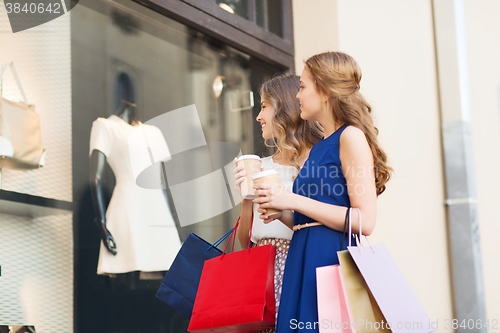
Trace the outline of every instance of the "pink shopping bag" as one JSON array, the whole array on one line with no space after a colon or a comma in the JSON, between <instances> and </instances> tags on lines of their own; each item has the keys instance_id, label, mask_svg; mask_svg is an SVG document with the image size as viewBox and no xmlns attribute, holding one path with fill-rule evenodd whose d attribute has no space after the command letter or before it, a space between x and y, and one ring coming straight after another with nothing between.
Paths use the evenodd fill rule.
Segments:
<instances>
[{"instance_id":1,"label":"pink shopping bag","mask_svg":"<svg viewBox=\"0 0 500 333\"><path fill-rule=\"evenodd\" d=\"M319 267L316 270L318 305L319 333L357 333L349 301L342 274L340 265L333 265L329 266Z\"/></svg>"}]
</instances>

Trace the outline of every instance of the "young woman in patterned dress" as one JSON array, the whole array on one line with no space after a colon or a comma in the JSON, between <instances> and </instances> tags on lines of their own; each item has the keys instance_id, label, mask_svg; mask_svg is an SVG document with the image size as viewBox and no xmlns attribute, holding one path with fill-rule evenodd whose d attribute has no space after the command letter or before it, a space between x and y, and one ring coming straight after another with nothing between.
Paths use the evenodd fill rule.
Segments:
<instances>
[{"instance_id":1,"label":"young woman in patterned dress","mask_svg":"<svg viewBox=\"0 0 500 333\"><path fill-rule=\"evenodd\" d=\"M300 88L300 80L298 76L292 75L275 77L263 83L260 89L261 103L261 110L256 119L262 126L262 136L266 141L266 145L275 147L277 151L274 155L262 158L262 170L275 169L278 173L278 177L281 183L290 190L293 182L301 167L308 156L311 147L323 137L322 127L316 122L300 119L300 106L298 101L295 97ZM252 225L252 242L259 246L271 244L276 246L275 275L275 287L276 310L278 312L281 289L281 285L288 248L293 231L278 220L265 225L259 217L256 204L255 206L250 199L243 199L239 226L237 232L240 245L244 248L248 247L250 229ZM243 166L238 167L235 159L234 164L235 185L241 195L240 186L246 175ZM274 332L273 328L265 332Z\"/></svg>"}]
</instances>

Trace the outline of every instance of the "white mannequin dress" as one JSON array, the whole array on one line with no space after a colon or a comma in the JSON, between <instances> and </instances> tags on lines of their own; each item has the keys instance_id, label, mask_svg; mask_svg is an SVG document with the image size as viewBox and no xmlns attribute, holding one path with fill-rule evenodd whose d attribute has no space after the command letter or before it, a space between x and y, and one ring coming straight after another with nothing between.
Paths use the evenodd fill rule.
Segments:
<instances>
[{"instance_id":1,"label":"white mannequin dress","mask_svg":"<svg viewBox=\"0 0 500 333\"><path fill-rule=\"evenodd\" d=\"M140 129L148 144L152 146L156 152L161 151L165 161L171 159L167 144L161 132L157 127L141 124L133 126L113 114L108 118L99 118L93 122L90 141L90 155L95 148L104 153L116 179L116 184L106 213L107 227L116 241L117 255L111 254L101 242L97 274L112 274L139 271L151 272L168 270L180 248L181 244L175 224L165 196L162 189L145 189L136 185L137 161L143 165L150 162L143 157L148 156L146 144L138 150L137 140L131 140L129 145L129 136Z\"/></svg>"}]
</instances>

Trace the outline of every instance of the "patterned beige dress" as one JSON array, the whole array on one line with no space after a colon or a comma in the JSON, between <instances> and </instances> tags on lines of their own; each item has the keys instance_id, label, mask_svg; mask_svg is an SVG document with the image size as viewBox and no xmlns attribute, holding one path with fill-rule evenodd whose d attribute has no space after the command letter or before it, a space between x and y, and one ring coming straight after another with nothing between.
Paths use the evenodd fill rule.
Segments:
<instances>
[{"instance_id":1,"label":"patterned beige dress","mask_svg":"<svg viewBox=\"0 0 500 333\"><path fill-rule=\"evenodd\" d=\"M290 243L290 240L284 239L276 239L266 238L268 239L263 239L258 242L257 246L269 245L270 244L276 246L276 257L274 269L274 287L275 297L276 315L277 317L281 295L282 285L285 263ZM260 332L265 333L271 333L276 332L274 328Z\"/></svg>"},{"instance_id":2,"label":"patterned beige dress","mask_svg":"<svg viewBox=\"0 0 500 333\"><path fill-rule=\"evenodd\" d=\"M276 257L274 271L274 285L276 308L276 315L277 317L279 307L285 263L291 238L293 234L292 230L285 226L279 219L265 225L259 217L260 213L257 212L258 205L254 205L254 214L252 230L252 241L259 246L268 245L270 244L276 246ZM287 189L291 191L293 183L293 178L298 171L292 166L287 166L275 163L270 156L262 159L262 167L264 170L275 169L278 173L278 177L280 181ZM263 333L269 333L276 332L274 328L260 332Z\"/></svg>"}]
</instances>

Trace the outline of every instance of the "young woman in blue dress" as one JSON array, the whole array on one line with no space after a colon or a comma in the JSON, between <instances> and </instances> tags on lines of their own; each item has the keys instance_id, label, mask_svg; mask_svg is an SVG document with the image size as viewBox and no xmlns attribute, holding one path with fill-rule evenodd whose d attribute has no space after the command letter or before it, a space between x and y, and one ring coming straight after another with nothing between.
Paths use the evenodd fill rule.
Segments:
<instances>
[{"instance_id":1,"label":"young woman in blue dress","mask_svg":"<svg viewBox=\"0 0 500 333\"><path fill-rule=\"evenodd\" d=\"M378 130L374 127L371 115L371 108L359 91L361 71L352 57L342 52L328 52L313 56L307 60L301 78L301 88L297 95L300 105L302 119L319 122L324 127L324 138L311 148L309 156L294 182L292 192L281 186L271 186L264 184L255 184L256 194L266 196L252 200L261 206L257 209L265 223L270 222L265 209L274 208L284 210L279 221L294 229L284 273L281 301L277 321L276 332L319 332L317 305L316 267L338 264L337 251L342 250L342 235L347 207L359 207L363 222L362 231L364 235L370 235L375 227L377 196L384 192L392 170L387 164L387 156L377 142ZM359 230L358 210L352 210L353 234Z\"/></svg>"},{"instance_id":2,"label":"young woman in blue dress","mask_svg":"<svg viewBox=\"0 0 500 333\"><path fill-rule=\"evenodd\" d=\"M261 125L263 137L267 146L276 148L276 152L271 156L261 158L263 170L274 169L278 172L278 178L285 188L291 190L293 182L304 162L307 158L310 150L323 136L322 128L317 122L303 120L300 116L300 105L295 96L300 88L300 78L295 75L281 75L266 81L260 86L261 110L256 119ZM276 304L276 309L280 308L279 304L284 267L289 245L293 233L292 229L277 221L266 224L260 219L257 210L257 205L253 204L251 199L244 199L241 206L240 222L237 233L240 244L245 249L248 245L250 228L252 228L252 242L259 246L271 244L276 246L276 252L274 284ZM234 176L236 189L240 191L241 182L245 179L245 171L243 166L238 167L234 160ZM268 332L274 332L273 328Z\"/></svg>"}]
</instances>

